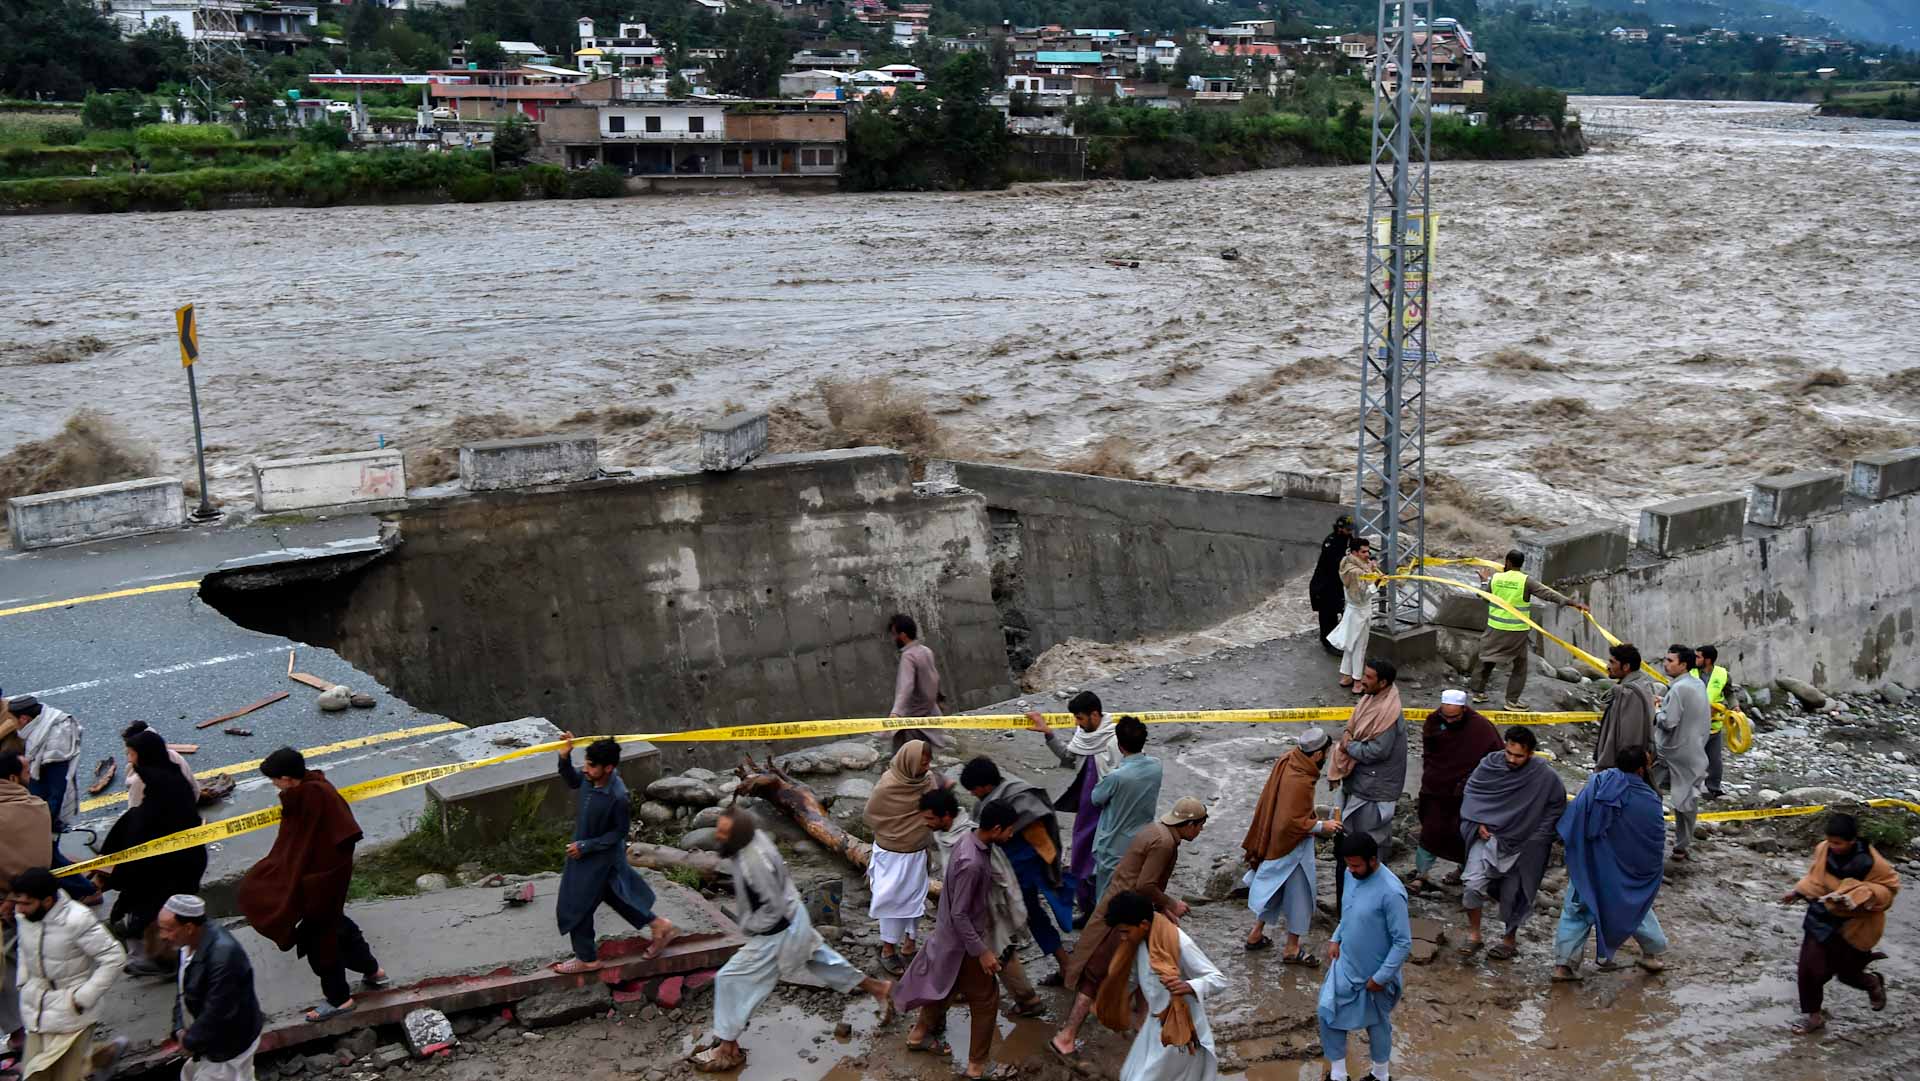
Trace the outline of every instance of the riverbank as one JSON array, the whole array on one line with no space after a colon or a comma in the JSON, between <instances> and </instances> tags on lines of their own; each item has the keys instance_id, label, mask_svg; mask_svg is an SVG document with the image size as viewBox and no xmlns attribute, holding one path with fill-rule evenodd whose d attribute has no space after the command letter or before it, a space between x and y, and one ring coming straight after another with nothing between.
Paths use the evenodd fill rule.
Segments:
<instances>
[{"instance_id":1,"label":"riverbank","mask_svg":"<svg viewBox=\"0 0 1920 1081\"><path fill-rule=\"evenodd\" d=\"M1894 91L1878 94L1848 95L1822 104L1817 111L1818 116L1920 122L1920 87L1912 91Z\"/></svg>"}]
</instances>

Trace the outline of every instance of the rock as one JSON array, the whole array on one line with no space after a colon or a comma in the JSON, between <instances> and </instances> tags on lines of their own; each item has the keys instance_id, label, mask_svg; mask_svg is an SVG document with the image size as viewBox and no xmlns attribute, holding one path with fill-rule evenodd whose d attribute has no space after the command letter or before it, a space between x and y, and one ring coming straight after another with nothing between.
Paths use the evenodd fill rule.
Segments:
<instances>
[{"instance_id":1,"label":"rock","mask_svg":"<svg viewBox=\"0 0 1920 1081\"><path fill-rule=\"evenodd\" d=\"M859 801L864 807L865 801L871 797L875 787L874 782L864 777L848 777L839 781L833 789L829 797L829 804L841 800Z\"/></svg>"},{"instance_id":2,"label":"rock","mask_svg":"<svg viewBox=\"0 0 1920 1081\"><path fill-rule=\"evenodd\" d=\"M1445 927L1440 921L1426 918L1415 918L1410 921L1410 931L1413 938L1420 941L1438 944L1444 944L1447 940Z\"/></svg>"},{"instance_id":3,"label":"rock","mask_svg":"<svg viewBox=\"0 0 1920 1081\"><path fill-rule=\"evenodd\" d=\"M530 903L535 897L535 885L531 882L524 882L506 888L503 892L502 899L504 907L519 907Z\"/></svg>"},{"instance_id":4,"label":"rock","mask_svg":"<svg viewBox=\"0 0 1920 1081\"><path fill-rule=\"evenodd\" d=\"M298 1076L306 1070L306 1063L304 1059L296 1056L284 1060L279 1064L278 1071L279 1076L289 1078Z\"/></svg>"},{"instance_id":5,"label":"rock","mask_svg":"<svg viewBox=\"0 0 1920 1081\"><path fill-rule=\"evenodd\" d=\"M1844 754L1848 752L1847 744L1837 741L1825 743L1825 750L1832 753L1839 754Z\"/></svg>"},{"instance_id":6,"label":"rock","mask_svg":"<svg viewBox=\"0 0 1920 1081\"><path fill-rule=\"evenodd\" d=\"M844 828L864 821L865 802L847 799L835 801L829 809L829 817Z\"/></svg>"},{"instance_id":7,"label":"rock","mask_svg":"<svg viewBox=\"0 0 1920 1081\"><path fill-rule=\"evenodd\" d=\"M527 1042L535 1042L539 1041L543 1038L540 1033L530 1030L523 1030L520 1034L521 1040Z\"/></svg>"},{"instance_id":8,"label":"rock","mask_svg":"<svg viewBox=\"0 0 1920 1081\"><path fill-rule=\"evenodd\" d=\"M691 851L703 851L716 852L721 850L716 829L710 827L691 830L680 837L679 847Z\"/></svg>"},{"instance_id":9,"label":"rock","mask_svg":"<svg viewBox=\"0 0 1920 1081\"><path fill-rule=\"evenodd\" d=\"M1773 704L1773 694L1770 685L1757 687L1742 688L1750 705L1759 708L1770 708Z\"/></svg>"},{"instance_id":10,"label":"rock","mask_svg":"<svg viewBox=\"0 0 1920 1081\"><path fill-rule=\"evenodd\" d=\"M542 992L522 1000L517 1006L517 1015L522 1023L531 1028L552 1027L597 1015L610 1007L610 996L605 984L595 982L587 985Z\"/></svg>"},{"instance_id":11,"label":"rock","mask_svg":"<svg viewBox=\"0 0 1920 1081\"><path fill-rule=\"evenodd\" d=\"M378 1048L373 1055L373 1063L376 1068L384 1069L397 1066L407 1061L410 1057L407 1048L398 1044L390 1044Z\"/></svg>"},{"instance_id":12,"label":"rock","mask_svg":"<svg viewBox=\"0 0 1920 1081\"><path fill-rule=\"evenodd\" d=\"M657 1006L650 1004L642 1008L640 1015L641 1019L645 1021L653 1021L661 1019L662 1013Z\"/></svg>"},{"instance_id":13,"label":"rock","mask_svg":"<svg viewBox=\"0 0 1920 1081\"><path fill-rule=\"evenodd\" d=\"M735 795L741 783L740 779L736 777L728 777L716 782L713 786L714 790L721 801L727 801Z\"/></svg>"},{"instance_id":14,"label":"rock","mask_svg":"<svg viewBox=\"0 0 1920 1081\"><path fill-rule=\"evenodd\" d=\"M1764 788L1757 793L1757 797L1761 802L1769 804L1776 804L1782 799L1782 793L1776 790Z\"/></svg>"},{"instance_id":15,"label":"rock","mask_svg":"<svg viewBox=\"0 0 1920 1081\"><path fill-rule=\"evenodd\" d=\"M417 890L422 893L438 892L448 889L450 885L448 878L444 874L436 873L426 873L417 877L414 884Z\"/></svg>"},{"instance_id":16,"label":"rock","mask_svg":"<svg viewBox=\"0 0 1920 1081\"><path fill-rule=\"evenodd\" d=\"M455 1036L452 1024L443 1012L430 1008L422 1008L411 1011L404 1016L402 1026L407 1048L413 1056L423 1058L454 1043Z\"/></svg>"},{"instance_id":17,"label":"rock","mask_svg":"<svg viewBox=\"0 0 1920 1081\"><path fill-rule=\"evenodd\" d=\"M1783 805L1801 805L1863 802L1861 797L1854 793L1833 787L1817 786L1809 786L1792 789L1782 794L1780 798Z\"/></svg>"},{"instance_id":18,"label":"rock","mask_svg":"<svg viewBox=\"0 0 1920 1081\"><path fill-rule=\"evenodd\" d=\"M371 1056L379 1045L377 1034L370 1028L363 1028L354 1031L341 1038L336 1045L336 1050L348 1052L356 1059Z\"/></svg>"},{"instance_id":19,"label":"rock","mask_svg":"<svg viewBox=\"0 0 1920 1081\"><path fill-rule=\"evenodd\" d=\"M1414 940L1408 959L1413 963L1423 965L1432 962L1437 955L1439 947L1437 943L1423 940Z\"/></svg>"},{"instance_id":20,"label":"rock","mask_svg":"<svg viewBox=\"0 0 1920 1081\"><path fill-rule=\"evenodd\" d=\"M497 1017L489 1021L473 1034L473 1042L485 1042L500 1033L509 1023L505 1017Z\"/></svg>"},{"instance_id":21,"label":"rock","mask_svg":"<svg viewBox=\"0 0 1920 1081\"><path fill-rule=\"evenodd\" d=\"M718 779L718 775L714 771L698 767L693 767L682 771L681 775L710 785Z\"/></svg>"},{"instance_id":22,"label":"rock","mask_svg":"<svg viewBox=\"0 0 1920 1081\"><path fill-rule=\"evenodd\" d=\"M1236 247L1230 247L1222 250L1219 254L1222 259L1228 261L1236 261L1242 256Z\"/></svg>"},{"instance_id":23,"label":"rock","mask_svg":"<svg viewBox=\"0 0 1920 1081\"><path fill-rule=\"evenodd\" d=\"M717 802L718 796L707 783L686 777L674 776L660 778L647 785L646 794L649 799L664 804L697 808L709 806Z\"/></svg>"},{"instance_id":24,"label":"rock","mask_svg":"<svg viewBox=\"0 0 1920 1081\"><path fill-rule=\"evenodd\" d=\"M815 927L815 931L827 942L834 944L841 942L845 932L844 928L838 926L829 925Z\"/></svg>"},{"instance_id":25,"label":"rock","mask_svg":"<svg viewBox=\"0 0 1920 1081\"><path fill-rule=\"evenodd\" d=\"M828 758L846 770L867 770L880 760L880 752L870 745L862 742L849 740L831 743L813 749L814 756Z\"/></svg>"},{"instance_id":26,"label":"rock","mask_svg":"<svg viewBox=\"0 0 1920 1081\"><path fill-rule=\"evenodd\" d=\"M1897 683L1887 682L1877 689L1876 694L1882 701L1890 705L1899 706L1906 704L1911 695L1909 691Z\"/></svg>"},{"instance_id":27,"label":"rock","mask_svg":"<svg viewBox=\"0 0 1920 1081\"><path fill-rule=\"evenodd\" d=\"M1812 685L1791 677L1777 677L1776 681L1782 690L1791 695L1806 709L1817 710L1826 705L1828 700L1826 695Z\"/></svg>"},{"instance_id":28,"label":"rock","mask_svg":"<svg viewBox=\"0 0 1920 1081\"><path fill-rule=\"evenodd\" d=\"M1908 760L1907 756L1904 752L1896 750L1890 753L1890 756L1894 761L1904 763Z\"/></svg>"},{"instance_id":29,"label":"rock","mask_svg":"<svg viewBox=\"0 0 1920 1081\"><path fill-rule=\"evenodd\" d=\"M662 980L653 993L653 1001L663 1009L674 1010L679 1006L685 993L684 980L681 976L673 976Z\"/></svg>"},{"instance_id":30,"label":"rock","mask_svg":"<svg viewBox=\"0 0 1920 1081\"><path fill-rule=\"evenodd\" d=\"M697 813L691 821L692 827L697 830L716 826L724 810L721 806L715 806L706 808Z\"/></svg>"},{"instance_id":31,"label":"rock","mask_svg":"<svg viewBox=\"0 0 1920 1081\"><path fill-rule=\"evenodd\" d=\"M317 703L321 710L329 712L337 712L346 710L350 706L351 691L347 686L337 684L320 693Z\"/></svg>"},{"instance_id":32,"label":"rock","mask_svg":"<svg viewBox=\"0 0 1920 1081\"><path fill-rule=\"evenodd\" d=\"M353 708L360 709L370 709L376 705L376 701L371 695L364 693L351 693L348 698L349 705Z\"/></svg>"},{"instance_id":33,"label":"rock","mask_svg":"<svg viewBox=\"0 0 1920 1081\"><path fill-rule=\"evenodd\" d=\"M453 1031L456 1037L467 1037L472 1035L483 1026L483 1022L479 1017L469 1014L452 1020Z\"/></svg>"},{"instance_id":34,"label":"rock","mask_svg":"<svg viewBox=\"0 0 1920 1081\"><path fill-rule=\"evenodd\" d=\"M1587 673L1574 666L1562 666L1555 669L1555 674L1558 679L1564 682L1577 684L1587 677Z\"/></svg>"},{"instance_id":35,"label":"rock","mask_svg":"<svg viewBox=\"0 0 1920 1081\"><path fill-rule=\"evenodd\" d=\"M652 826L659 826L673 821L674 817L673 809L665 804L650 800L641 803L638 809L638 815L645 824Z\"/></svg>"},{"instance_id":36,"label":"rock","mask_svg":"<svg viewBox=\"0 0 1920 1081\"><path fill-rule=\"evenodd\" d=\"M336 1057L327 1053L306 1056L304 1060L306 1069L308 1073L323 1074L329 1072L338 1064Z\"/></svg>"},{"instance_id":37,"label":"rock","mask_svg":"<svg viewBox=\"0 0 1920 1081\"><path fill-rule=\"evenodd\" d=\"M839 772L840 767L837 761L830 757L823 757L816 754L812 748L779 756L774 759L774 764L780 769L790 774L796 775L827 774Z\"/></svg>"},{"instance_id":38,"label":"rock","mask_svg":"<svg viewBox=\"0 0 1920 1081\"><path fill-rule=\"evenodd\" d=\"M836 1038L843 1039L850 1039L853 1033L853 1028L850 1022L842 1021L836 1025L834 1034Z\"/></svg>"}]
</instances>

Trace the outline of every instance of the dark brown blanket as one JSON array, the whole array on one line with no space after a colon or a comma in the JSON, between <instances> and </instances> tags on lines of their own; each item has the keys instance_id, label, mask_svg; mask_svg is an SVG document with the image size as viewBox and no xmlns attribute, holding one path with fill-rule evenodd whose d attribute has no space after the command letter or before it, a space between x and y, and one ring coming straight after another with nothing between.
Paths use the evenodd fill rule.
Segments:
<instances>
[{"instance_id":1,"label":"dark brown blanket","mask_svg":"<svg viewBox=\"0 0 1920 1081\"><path fill-rule=\"evenodd\" d=\"M1477 765L1489 754L1503 749L1503 740L1493 724L1477 711L1467 707L1456 724L1446 727L1437 709L1425 721L1422 734L1421 786L1418 801L1420 847L1441 858L1462 864L1467 851L1460 831L1460 808L1468 779Z\"/></svg>"}]
</instances>

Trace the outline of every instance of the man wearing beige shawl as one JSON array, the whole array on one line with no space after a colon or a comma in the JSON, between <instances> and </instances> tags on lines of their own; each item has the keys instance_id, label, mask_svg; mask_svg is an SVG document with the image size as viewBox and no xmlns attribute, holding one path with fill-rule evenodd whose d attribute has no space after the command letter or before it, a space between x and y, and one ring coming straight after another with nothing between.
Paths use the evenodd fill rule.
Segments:
<instances>
[{"instance_id":1,"label":"man wearing beige shawl","mask_svg":"<svg viewBox=\"0 0 1920 1081\"><path fill-rule=\"evenodd\" d=\"M1211 1081L1218 1076L1217 1052L1206 1009L1207 1001L1227 990L1227 980L1177 923L1154 910L1152 903L1143 893L1125 892L1110 900L1107 912L1110 924L1125 936L1111 963L1110 974L1101 987L1099 1006L1101 1021L1117 1031L1139 1029L1119 1073L1120 1081ZM1144 1015L1136 1019L1134 1002L1144 999ZM1139 992L1128 994L1135 984Z\"/></svg>"},{"instance_id":2,"label":"man wearing beige shawl","mask_svg":"<svg viewBox=\"0 0 1920 1081\"><path fill-rule=\"evenodd\" d=\"M1781 899L1783 903L1806 902L1808 907L1803 923L1804 935L1798 961L1798 992L1803 1017L1791 1026L1796 1035L1819 1032L1827 1023L1823 1009L1825 985L1833 979L1867 992L1872 1011L1882 1011L1887 1003L1885 977L1867 970L1876 956L1874 949L1886 929L1886 914L1900 888L1900 879L1883 856L1859 838L1858 823L1850 814L1833 814L1828 820L1825 840L1816 847L1809 872Z\"/></svg>"},{"instance_id":3,"label":"man wearing beige shawl","mask_svg":"<svg viewBox=\"0 0 1920 1081\"><path fill-rule=\"evenodd\" d=\"M1407 741L1396 667L1386 659L1373 658L1366 662L1358 684L1363 692L1340 739L1335 742L1328 758L1327 779L1341 787L1341 827L1344 837L1364 832L1375 840L1381 862L1386 862L1392 851L1392 818L1405 785L1407 765Z\"/></svg>"},{"instance_id":4,"label":"man wearing beige shawl","mask_svg":"<svg viewBox=\"0 0 1920 1081\"><path fill-rule=\"evenodd\" d=\"M1374 577L1380 572L1373 560L1371 540L1354 536L1349 542L1349 553L1340 563L1338 572L1345 598L1345 609L1340 622L1325 640L1342 653L1340 686L1351 689L1354 694L1363 693L1360 686L1366 648L1371 634L1369 610L1376 587Z\"/></svg>"},{"instance_id":5,"label":"man wearing beige shawl","mask_svg":"<svg viewBox=\"0 0 1920 1081\"><path fill-rule=\"evenodd\" d=\"M879 922L882 939L880 963L889 973L900 976L915 948L917 922L925 913L929 882L928 854L935 841L921 816L920 797L926 792L945 785L945 781L931 771L931 748L922 740L910 740L899 749L867 802L864 818L875 838L867 874L871 893L869 914Z\"/></svg>"}]
</instances>

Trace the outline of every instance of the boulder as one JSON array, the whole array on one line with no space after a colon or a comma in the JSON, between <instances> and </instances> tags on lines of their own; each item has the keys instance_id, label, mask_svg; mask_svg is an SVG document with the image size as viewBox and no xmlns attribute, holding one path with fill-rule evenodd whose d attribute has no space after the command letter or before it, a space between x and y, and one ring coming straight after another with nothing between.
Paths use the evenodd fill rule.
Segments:
<instances>
[{"instance_id":1,"label":"boulder","mask_svg":"<svg viewBox=\"0 0 1920 1081\"><path fill-rule=\"evenodd\" d=\"M842 768L837 761L830 756L824 756L817 753L817 749L807 749L778 756L773 760L776 767L794 776L837 773Z\"/></svg>"},{"instance_id":2,"label":"boulder","mask_svg":"<svg viewBox=\"0 0 1920 1081\"><path fill-rule=\"evenodd\" d=\"M649 799L668 805L695 807L704 807L717 803L718 797L712 787L701 781L682 776L661 777L647 786L646 794Z\"/></svg>"},{"instance_id":3,"label":"boulder","mask_svg":"<svg viewBox=\"0 0 1920 1081\"><path fill-rule=\"evenodd\" d=\"M1899 706L1906 704L1911 695L1909 691L1897 683L1889 682L1880 686L1875 693L1884 702L1890 705Z\"/></svg>"},{"instance_id":4,"label":"boulder","mask_svg":"<svg viewBox=\"0 0 1920 1081\"><path fill-rule=\"evenodd\" d=\"M713 771L698 767L694 767L683 770L681 775L701 782L711 784L717 780L719 775Z\"/></svg>"},{"instance_id":5,"label":"boulder","mask_svg":"<svg viewBox=\"0 0 1920 1081\"><path fill-rule=\"evenodd\" d=\"M1808 786L1789 790L1779 797L1781 804L1790 806L1820 804L1849 803L1863 803L1862 797L1852 792L1834 787L1820 786Z\"/></svg>"},{"instance_id":6,"label":"boulder","mask_svg":"<svg viewBox=\"0 0 1920 1081\"><path fill-rule=\"evenodd\" d=\"M672 808L662 803L651 800L641 802L637 813L643 822L651 826L659 826L673 821L674 813Z\"/></svg>"},{"instance_id":7,"label":"boulder","mask_svg":"<svg viewBox=\"0 0 1920 1081\"><path fill-rule=\"evenodd\" d=\"M437 1009L421 1008L409 1012L403 1019L403 1032L408 1049L414 1057L423 1058L456 1042L453 1027L446 1015Z\"/></svg>"},{"instance_id":8,"label":"boulder","mask_svg":"<svg viewBox=\"0 0 1920 1081\"><path fill-rule=\"evenodd\" d=\"M1566 665L1555 668L1555 677L1564 682L1577 684L1590 673L1577 666Z\"/></svg>"},{"instance_id":9,"label":"boulder","mask_svg":"<svg viewBox=\"0 0 1920 1081\"><path fill-rule=\"evenodd\" d=\"M1815 711L1827 705L1827 696L1812 685L1791 677L1781 676L1776 681L1781 689L1799 701L1804 708Z\"/></svg>"},{"instance_id":10,"label":"boulder","mask_svg":"<svg viewBox=\"0 0 1920 1081\"><path fill-rule=\"evenodd\" d=\"M839 781L827 799L830 804L842 800L857 801L863 806L873 793L875 786L874 782L863 777L848 777Z\"/></svg>"},{"instance_id":11,"label":"boulder","mask_svg":"<svg viewBox=\"0 0 1920 1081\"><path fill-rule=\"evenodd\" d=\"M703 809L692 818L691 825L695 830L715 827L723 812L723 808L716 806Z\"/></svg>"},{"instance_id":12,"label":"boulder","mask_svg":"<svg viewBox=\"0 0 1920 1081\"><path fill-rule=\"evenodd\" d=\"M449 888L450 884L446 875L437 873L427 873L416 877L415 886L420 893L427 893L443 891Z\"/></svg>"},{"instance_id":13,"label":"boulder","mask_svg":"<svg viewBox=\"0 0 1920 1081\"><path fill-rule=\"evenodd\" d=\"M522 1023L530 1028L552 1027L595 1016L610 1008L611 998L606 984L595 981L585 985L542 992L520 1001L516 1009L517 1015Z\"/></svg>"},{"instance_id":14,"label":"boulder","mask_svg":"<svg viewBox=\"0 0 1920 1081\"><path fill-rule=\"evenodd\" d=\"M343 711L349 708L352 693L348 687L336 684L321 693L316 701L321 710L329 712L336 712Z\"/></svg>"},{"instance_id":15,"label":"boulder","mask_svg":"<svg viewBox=\"0 0 1920 1081\"><path fill-rule=\"evenodd\" d=\"M880 760L880 752L870 745L859 741L839 741L811 749L816 758L828 758L845 770L867 770Z\"/></svg>"},{"instance_id":16,"label":"boulder","mask_svg":"<svg viewBox=\"0 0 1920 1081\"><path fill-rule=\"evenodd\" d=\"M679 847L689 851L705 851L716 852L720 850L720 845L716 830L712 828L699 828L687 832L680 838Z\"/></svg>"},{"instance_id":17,"label":"boulder","mask_svg":"<svg viewBox=\"0 0 1920 1081\"><path fill-rule=\"evenodd\" d=\"M829 810L829 817L844 828L864 821L865 802L848 799L834 801Z\"/></svg>"}]
</instances>

